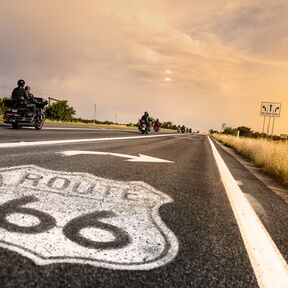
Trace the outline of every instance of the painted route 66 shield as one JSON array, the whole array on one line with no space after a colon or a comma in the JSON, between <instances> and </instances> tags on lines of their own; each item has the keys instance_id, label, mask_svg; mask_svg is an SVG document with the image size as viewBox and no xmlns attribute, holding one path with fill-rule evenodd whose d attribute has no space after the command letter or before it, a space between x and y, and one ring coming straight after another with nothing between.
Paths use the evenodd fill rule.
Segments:
<instances>
[{"instance_id":1,"label":"painted route 66 shield","mask_svg":"<svg viewBox=\"0 0 288 288\"><path fill-rule=\"evenodd\" d=\"M0 246L17 252L31 259L41 265L55 263L80 263L115 269L151 269L165 264L170 261L176 256L178 249L177 239L161 220L158 210L161 205L173 201L170 197L148 185L142 182L122 182L96 177L90 174L53 171L44 169L34 166L18 166L0 170Z\"/></svg>"}]
</instances>

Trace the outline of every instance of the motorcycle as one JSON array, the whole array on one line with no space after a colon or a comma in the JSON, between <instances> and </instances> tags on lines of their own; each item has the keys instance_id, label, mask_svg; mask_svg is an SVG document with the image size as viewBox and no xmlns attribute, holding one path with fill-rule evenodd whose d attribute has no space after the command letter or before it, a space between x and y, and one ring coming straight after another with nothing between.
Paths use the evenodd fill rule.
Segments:
<instances>
[{"instance_id":1,"label":"motorcycle","mask_svg":"<svg viewBox=\"0 0 288 288\"><path fill-rule=\"evenodd\" d=\"M34 97L33 100L34 104L28 104L20 101L10 100L5 100L5 105L7 109L4 115L4 123L11 124L14 129L22 128L20 127L25 126L33 126L36 130L40 130L43 126L45 119L45 113L48 103L46 99Z\"/></svg>"},{"instance_id":2,"label":"motorcycle","mask_svg":"<svg viewBox=\"0 0 288 288\"><path fill-rule=\"evenodd\" d=\"M155 132L159 132L160 131L160 127L161 127L160 123L157 124L155 121L153 128Z\"/></svg>"},{"instance_id":3,"label":"motorcycle","mask_svg":"<svg viewBox=\"0 0 288 288\"><path fill-rule=\"evenodd\" d=\"M142 134L147 134L151 131L150 130L146 123L142 122L141 121L138 128L139 130Z\"/></svg>"}]
</instances>

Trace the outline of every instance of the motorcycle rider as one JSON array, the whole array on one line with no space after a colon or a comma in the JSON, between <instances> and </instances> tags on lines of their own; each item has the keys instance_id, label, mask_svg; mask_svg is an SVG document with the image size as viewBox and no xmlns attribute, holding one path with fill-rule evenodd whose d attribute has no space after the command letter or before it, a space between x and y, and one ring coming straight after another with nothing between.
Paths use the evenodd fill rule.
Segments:
<instances>
[{"instance_id":1,"label":"motorcycle rider","mask_svg":"<svg viewBox=\"0 0 288 288\"><path fill-rule=\"evenodd\" d=\"M34 111L36 111L36 104L34 99L34 95L30 92L31 90L30 86L25 86L25 89L24 87L26 94L27 100L30 108L33 108Z\"/></svg>"},{"instance_id":2,"label":"motorcycle rider","mask_svg":"<svg viewBox=\"0 0 288 288\"><path fill-rule=\"evenodd\" d=\"M141 117L140 122L141 123L147 124L146 125L146 126L149 132L150 130L150 124L151 120L147 111L145 111L143 116Z\"/></svg>"},{"instance_id":3,"label":"motorcycle rider","mask_svg":"<svg viewBox=\"0 0 288 288\"><path fill-rule=\"evenodd\" d=\"M26 104L30 103L29 102L27 94L24 88L25 82L24 80L20 79L17 83L18 87L14 88L12 92L12 100L13 100L17 103L22 102Z\"/></svg>"},{"instance_id":4,"label":"motorcycle rider","mask_svg":"<svg viewBox=\"0 0 288 288\"><path fill-rule=\"evenodd\" d=\"M25 88L24 88L26 92L27 97L31 103L34 103L34 96L31 92L31 87L29 86L25 86Z\"/></svg>"},{"instance_id":5,"label":"motorcycle rider","mask_svg":"<svg viewBox=\"0 0 288 288\"><path fill-rule=\"evenodd\" d=\"M157 118L154 124L154 130L156 131L157 130L158 132L159 128L160 130L161 124L158 118Z\"/></svg>"},{"instance_id":6,"label":"motorcycle rider","mask_svg":"<svg viewBox=\"0 0 288 288\"><path fill-rule=\"evenodd\" d=\"M185 125L182 125L181 130L182 133L185 133L186 129Z\"/></svg>"}]
</instances>

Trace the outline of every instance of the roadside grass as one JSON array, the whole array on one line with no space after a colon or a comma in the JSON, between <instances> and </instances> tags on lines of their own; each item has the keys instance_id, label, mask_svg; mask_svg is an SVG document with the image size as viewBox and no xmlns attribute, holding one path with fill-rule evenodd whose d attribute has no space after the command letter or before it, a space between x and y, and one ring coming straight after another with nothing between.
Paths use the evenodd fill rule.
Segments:
<instances>
[{"instance_id":1,"label":"roadside grass","mask_svg":"<svg viewBox=\"0 0 288 288\"><path fill-rule=\"evenodd\" d=\"M245 157L254 162L256 166L261 168L267 174L281 181L282 184L288 186L288 141L271 141L262 139L238 138L234 136L228 135L217 134L213 134L212 136L227 146L233 148L240 154Z\"/></svg>"},{"instance_id":2,"label":"roadside grass","mask_svg":"<svg viewBox=\"0 0 288 288\"><path fill-rule=\"evenodd\" d=\"M47 119L45 119L45 124L57 125L62 126L60 125L72 126L95 127L105 127L118 128L137 129L137 127L128 126L124 124L101 124L89 123L70 121L58 121ZM0 114L0 123L3 123L3 116L4 115Z\"/></svg>"},{"instance_id":3,"label":"roadside grass","mask_svg":"<svg viewBox=\"0 0 288 288\"><path fill-rule=\"evenodd\" d=\"M91 123L87 123L75 121L59 121L47 119L45 120L45 124L66 125L69 126L79 126L88 127L86 126L95 127L103 127L120 128L127 128L134 129L138 127L134 127L128 126L124 124L105 124Z\"/></svg>"}]
</instances>

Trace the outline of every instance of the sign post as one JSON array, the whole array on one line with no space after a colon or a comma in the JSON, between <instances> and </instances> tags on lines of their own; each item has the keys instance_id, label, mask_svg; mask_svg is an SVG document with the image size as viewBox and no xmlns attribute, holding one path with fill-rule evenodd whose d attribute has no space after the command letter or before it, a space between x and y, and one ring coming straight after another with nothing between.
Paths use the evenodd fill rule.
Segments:
<instances>
[{"instance_id":1,"label":"sign post","mask_svg":"<svg viewBox=\"0 0 288 288\"><path fill-rule=\"evenodd\" d=\"M94 104L94 113L93 111L94 124L96 124L96 104Z\"/></svg>"},{"instance_id":2,"label":"sign post","mask_svg":"<svg viewBox=\"0 0 288 288\"><path fill-rule=\"evenodd\" d=\"M262 138L265 130L266 117L268 117L267 134L267 136L269 136L270 130L271 117L272 119L272 128L271 135L273 136L274 131L275 117L280 117L281 107L281 103L269 102L261 102L260 115L260 116L264 116L262 131Z\"/></svg>"}]
</instances>

